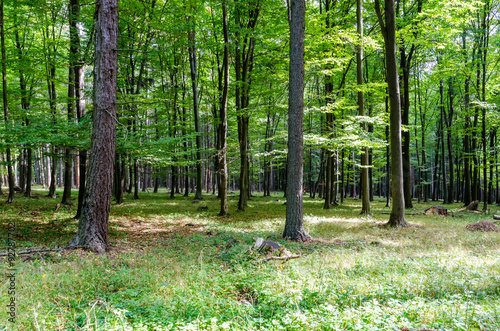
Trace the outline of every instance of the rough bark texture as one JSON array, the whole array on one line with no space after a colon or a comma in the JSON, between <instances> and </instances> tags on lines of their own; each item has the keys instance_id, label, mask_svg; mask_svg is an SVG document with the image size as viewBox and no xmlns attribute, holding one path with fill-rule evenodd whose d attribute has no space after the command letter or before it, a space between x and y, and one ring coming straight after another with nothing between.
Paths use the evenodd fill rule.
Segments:
<instances>
[{"instance_id":1,"label":"rough bark texture","mask_svg":"<svg viewBox=\"0 0 500 331\"><path fill-rule=\"evenodd\" d=\"M111 201L116 138L116 93L117 71L117 55L118 9L117 0L98 0L96 4L96 27L94 100L93 125L88 176L88 184L86 188L83 206L78 228L78 233L69 245L71 247L82 247L101 254L108 249L108 223Z\"/></svg>"},{"instance_id":2,"label":"rough bark texture","mask_svg":"<svg viewBox=\"0 0 500 331\"><path fill-rule=\"evenodd\" d=\"M289 84L288 141L287 199L286 210L286 222L283 237L299 241L306 241L311 238L304 228L303 223L303 193L302 189L303 175L303 128L304 64L305 9L305 0L291 0L290 47Z\"/></svg>"},{"instance_id":3,"label":"rough bark texture","mask_svg":"<svg viewBox=\"0 0 500 331\"><path fill-rule=\"evenodd\" d=\"M228 96L229 74L229 42L228 33L227 12L225 0L222 1L223 18L224 49L223 68L224 77L223 90L220 112L220 136L219 138L221 150L219 152L219 165L220 177L219 192L221 199L221 208L219 216L226 216L228 211L227 188L227 164L226 160L227 140L227 104Z\"/></svg>"},{"instance_id":4,"label":"rough bark texture","mask_svg":"<svg viewBox=\"0 0 500 331\"><path fill-rule=\"evenodd\" d=\"M384 24L379 4L379 0L375 0L375 5L379 22L385 42L386 68L386 73L388 86L390 109L390 135L391 157L392 165L391 169L392 187L392 208L390 218L387 225L391 227L403 227L408 225L405 219L405 205L403 187L403 168L401 134L401 109L399 83L396 53L395 21L394 0L385 0L385 14L386 22Z\"/></svg>"}]
</instances>

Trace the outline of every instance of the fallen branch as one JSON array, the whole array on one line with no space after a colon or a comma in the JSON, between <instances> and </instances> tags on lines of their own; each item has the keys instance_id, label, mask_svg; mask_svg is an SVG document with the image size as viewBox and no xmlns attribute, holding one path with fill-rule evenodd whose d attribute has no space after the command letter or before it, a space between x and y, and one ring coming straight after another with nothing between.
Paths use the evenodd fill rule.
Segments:
<instances>
[{"instance_id":1,"label":"fallen branch","mask_svg":"<svg viewBox=\"0 0 500 331\"><path fill-rule=\"evenodd\" d=\"M283 260L288 261L290 259L300 258L302 256L300 255L293 255L291 256L271 256L264 259L261 261L278 260Z\"/></svg>"},{"instance_id":2,"label":"fallen branch","mask_svg":"<svg viewBox=\"0 0 500 331\"><path fill-rule=\"evenodd\" d=\"M417 212L411 213L405 212L405 215L420 215L425 214L421 212ZM389 215L392 213L390 212L381 212L381 214L385 214Z\"/></svg>"},{"instance_id":3,"label":"fallen branch","mask_svg":"<svg viewBox=\"0 0 500 331\"><path fill-rule=\"evenodd\" d=\"M496 220L500 220L500 215L493 215L493 218Z\"/></svg>"},{"instance_id":4,"label":"fallen branch","mask_svg":"<svg viewBox=\"0 0 500 331\"><path fill-rule=\"evenodd\" d=\"M35 253L50 252L57 251L61 251L66 250L63 248L59 248L61 249L48 249L34 250L30 250L18 252L15 252L16 255L28 254ZM0 253L0 256L7 256L12 253Z\"/></svg>"}]
</instances>

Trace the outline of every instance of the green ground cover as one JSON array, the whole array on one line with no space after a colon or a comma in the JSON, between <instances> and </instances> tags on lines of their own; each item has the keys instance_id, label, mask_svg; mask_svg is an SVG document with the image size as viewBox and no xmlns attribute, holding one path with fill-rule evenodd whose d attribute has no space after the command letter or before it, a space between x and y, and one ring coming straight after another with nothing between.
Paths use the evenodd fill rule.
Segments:
<instances>
[{"instance_id":1,"label":"green ground cover","mask_svg":"<svg viewBox=\"0 0 500 331\"><path fill-rule=\"evenodd\" d=\"M16 262L17 318L15 324L7 322L7 259L0 257L0 330L423 330L500 330L500 232L473 232L465 230L466 224L490 219L500 208L493 205L490 214L460 213L461 217L410 215L406 218L413 226L401 230L387 229L379 225L388 219L386 204L381 198L372 203L373 217L360 217L361 201L349 199L342 205L323 211L321 201L306 197L304 203L305 227L316 240L303 244L281 240L285 210L282 194L265 198L258 196L251 199L246 212L236 212L237 194L230 196L230 217L217 218L219 200L205 194L205 201L193 205L192 198L177 196L173 201L165 191L158 194L143 193L140 200L127 199L123 206L112 205L110 227L111 253L100 256L78 250L70 252L54 252L20 255ZM36 199L27 199L17 195L15 204L0 203L1 246L4 253L8 221L15 221L18 249L64 246L76 232L75 209L64 206L55 211L57 201L44 197L45 192L35 190ZM258 236L281 243L301 258L286 261L262 261L262 256L250 253L248 248ZM423 211L434 203L418 204L412 212ZM198 211L198 206L209 206L209 211ZM462 206L455 204L447 209L458 210Z\"/></svg>"}]
</instances>

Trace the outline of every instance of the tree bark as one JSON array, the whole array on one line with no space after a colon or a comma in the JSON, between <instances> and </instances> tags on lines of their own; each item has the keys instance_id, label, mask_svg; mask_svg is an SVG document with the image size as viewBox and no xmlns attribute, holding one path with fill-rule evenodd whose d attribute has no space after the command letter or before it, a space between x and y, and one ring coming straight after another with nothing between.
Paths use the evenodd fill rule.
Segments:
<instances>
[{"instance_id":1,"label":"tree bark","mask_svg":"<svg viewBox=\"0 0 500 331\"><path fill-rule=\"evenodd\" d=\"M443 81L441 78L440 83L440 89L439 87L440 95L440 124L440 132L439 136L441 141L441 165L442 171L443 193L443 203L445 204L447 203L448 195L447 177L445 157L445 142L444 137L445 117L444 94L444 90ZM439 63L439 58L438 61Z\"/></svg>"},{"instance_id":2,"label":"tree bark","mask_svg":"<svg viewBox=\"0 0 500 331\"><path fill-rule=\"evenodd\" d=\"M287 199L286 212L286 222L283 237L299 241L306 241L312 238L305 230L303 224L303 193L302 189L303 177L303 130L304 64L305 13L305 0L290 0L290 11L291 15L290 28L290 54L289 79L288 143Z\"/></svg>"},{"instance_id":3,"label":"tree bark","mask_svg":"<svg viewBox=\"0 0 500 331\"><path fill-rule=\"evenodd\" d=\"M468 205L472 200L471 184L470 161L471 154L470 147L470 125L471 127L470 118L470 95L469 91L470 85L470 75L465 76L464 89L465 124L464 145L464 183L464 190L463 201L464 205ZM468 59L468 53L466 43L466 32L464 31L462 35L462 50L464 58L465 66L467 69Z\"/></svg>"},{"instance_id":4,"label":"tree bark","mask_svg":"<svg viewBox=\"0 0 500 331\"><path fill-rule=\"evenodd\" d=\"M202 141L199 114L198 89L197 84L197 67L195 29L193 24L188 33L189 45L189 57L190 69L192 84L193 104L194 116L196 139L196 157L197 161L196 166L196 190L194 200L203 200L202 192L203 186L202 161L201 148L202 150ZM187 20L191 23L192 18L190 16Z\"/></svg>"},{"instance_id":5,"label":"tree bark","mask_svg":"<svg viewBox=\"0 0 500 331\"><path fill-rule=\"evenodd\" d=\"M75 80L76 107L77 119L79 122L83 120L83 117L86 113L84 97L84 79L83 64L79 63L75 70L76 75ZM80 176L78 198L78 202L77 213L75 216L76 219L79 219L83 205L83 201L85 193L87 174L87 150L81 149L80 148L79 152L79 168ZM120 182L122 193L123 191L123 186Z\"/></svg>"},{"instance_id":6,"label":"tree bark","mask_svg":"<svg viewBox=\"0 0 500 331\"><path fill-rule=\"evenodd\" d=\"M226 1L222 0L223 20L224 47L223 70L224 79L223 86L223 90L220 108L220 135L219 139L220 143L219 160L219 167L220 177L219 192L221 199L221 207L219 216L226 216L228 211L227 190L227 164L226 160L227 148L227 106L228 96L229 74L229 44L228 31L227 14Z\"/></svg>"},{"instance_id":7,"label":"tree bark","mask_svg":"<svg viewBox=\"0 0 500 331\"><path fill-rule=\"evenodd\" d=\"M379 0L375 0L375 6L379 22L385 42L386 70L390 104L390 138L392 169L391 167L392 185L392 192L393 200L391 214L387 225L391 227L404 227L408 225L405 219L405 205L403 187L403 167L401 137L401 111L399 81L396 54L395 18L394 5L394 0L385 0L385 14L386 22L384 24L380 8Z\"/></svg>"},{"instance_id":8,"label":"tree bark","mask_svg":"<svg viewBox=\"0 0 500 331\"><path fill-rule=\"evenodd\" d=\"M357 0L357 32L360 39L356 56L357 58L357 82L359 90L358 93L358 112L359 116L365 116L365 107L364 94L361 88L363 84L363 17L362 13L363 9L363 0ZM371 215L370 200L369 164L368 160L369 154L368 147L362 147L361 163L362 169L361 168L362 204L361 214L367 215ZM363 131L367 131L366 121L361 124Z\"/></svg>"},{"instance_id":9,"label":"tree bark","mask_svg":"<svg viewBox=\"0 0 500 331\"><path fill-rule=\"evenodd\" d=\"M4 0L0 0L0 29L1 45L2 75L3 97L4 123L7 128L9 125L9 121L7 91L6 54L5 43L4 10ZM10 147L6 147L6 158L8 173L8 180L9 192L8 197L6 203L14 203L14 175L12 165L11 152Z\"/></svg>"},{"instance_id":10,"label":"tree bark","mask_svg":"<svg viewBox=\"0 0 500 331\"><path fill-rule=\"evenodd\" d=\"M96 33L94 74L95 72L93 126L91 140L91 149L88 176L88 184L86 188L82 214L79 220L78 231L74 239L70 242L69 247L82 247L101 254L108 249L108 222L111 203L113 174L116 140L116 97L117 75L117 57L118 9L117 0L97 0L96 7Z\"/></svg>"}]
</instances>

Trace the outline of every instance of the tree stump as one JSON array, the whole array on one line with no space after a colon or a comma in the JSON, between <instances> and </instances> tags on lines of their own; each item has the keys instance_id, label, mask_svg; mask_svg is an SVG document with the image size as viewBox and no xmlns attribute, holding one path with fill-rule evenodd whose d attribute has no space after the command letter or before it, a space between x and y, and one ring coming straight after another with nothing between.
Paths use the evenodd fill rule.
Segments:
<instances>
[{"instance_id":1,"label":"tree stump","mask_svg":"<svg viewBox=\"0 0 500 331\"><path fill-rule=\"evenodd\" d=\"M465 210L475 211L478 210L479 201L477 200L472 202L467 206L466 205Z\"/></svg>"},{"instance_id":2,"label":"tree stump","mask_svg":"<svg viewBox=\"0 0 500 331\"><path fill-rule=\"evenodd\" d=\"M464 208L460 209L459 212L466 211L478 211L479 201L477 200L472 202Z\"/></svg>"},{"instance_id":3,"label":"tree stump","mask_svg":"<svg viewBox=\"0 0 500 331\"><path fill-rule=\"evenodd\" d=\"M440 206L433 206L424 211L424 214L427 215L435 214L443 216L447 216L448 214L447 208Z\"/></svg>"}]
</instances>

